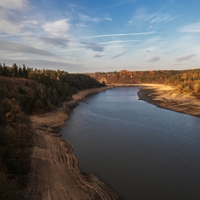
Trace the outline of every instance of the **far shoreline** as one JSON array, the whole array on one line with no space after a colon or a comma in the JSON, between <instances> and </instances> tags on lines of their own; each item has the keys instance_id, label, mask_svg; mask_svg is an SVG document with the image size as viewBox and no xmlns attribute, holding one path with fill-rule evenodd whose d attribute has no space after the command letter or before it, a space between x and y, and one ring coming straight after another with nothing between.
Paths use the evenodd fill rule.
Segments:
<instances>
[{"instance_id":1,"label":"far shoreline","mask_svg":"<svg viewBox=\"0 0 200 200\"><path fill-rule=\"evenodd\" d=\"M182 94L184 93L179 94L176 92L174 87L166 85L162 85L158 84L159 85L153 84L148 84L150 85L143 86L139 88L138 95L139 99L157 106L161 108L168 109L173 111L191 115L193 116L200 117L200 100L193 96L186 94Z\"/></svg>"},{"instance_id":2,"label":"far shoreline","mask_svg":"<svg viewBox=\"0 0 200 200\"><path fill-rule=\"evenodd\" d=\"M109 86L118 87L138 87L139 89L137 94L139 99L159 107L162 108L194 116L199 117L200 117L200 99L190 95L182 93L178 93L175 89L175 87L167 85L161 84L109 84Z\"/></svg>"}]
</instances>

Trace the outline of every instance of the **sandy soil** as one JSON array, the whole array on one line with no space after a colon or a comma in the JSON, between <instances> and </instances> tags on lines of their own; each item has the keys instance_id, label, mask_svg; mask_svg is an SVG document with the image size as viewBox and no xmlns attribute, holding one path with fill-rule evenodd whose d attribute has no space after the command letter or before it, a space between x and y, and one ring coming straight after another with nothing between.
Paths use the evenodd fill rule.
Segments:
<instances>
[{"instance_id":1,"label":"sandy soil","mask_svg":"<svg viewBox=\"0 0 200 200\"><path fill-rule=\"evenodd\" d=\"M25 195L26 200L94 200L121 199L111 188L101 181L93 174L82 174L79 168L77 158L72 153L73 149L68 143L60 138L58 132L63 125L65 125L66 121L69 117L68 115L70 108L76 105L76 101L81 99L87 95L107 89L96 89L83 91L73 96L74 101L63 104L63 107L46 114L35 116L31 116L32 125L34 130L33 141L34 139L34 145L32 157L30 179Z\"/></svg>"},{"instance_id":2,"label":"sandy soil","mask_svg":"<svg viewBox=\"0 0 200 200\"><path fill-rule=\"evenodd\" d=\"M112 86L106 86L108 87L98 88L97 88L86 90L81 91L73 95L72 97L75 101L79 101L85 97L92 94L97 93L97 92L106 90L111 89L114 87Z\"/></svg>"},{"instance_id":3,"label":"sandy soil","mask_svg":"<svg viewBox=\"0 0 200 200\"><path fill-rule=\"evenodd\" d=\"M200 116L200 100L193 96L186 94L179 94L176 92L174 87L164 85L156 84L142 84L144 85L140 85L140 90L138 91L138 95L139 99L153 104L157 106L175 111L184 113L196 116Z\"/></svg>"}]
</instances>

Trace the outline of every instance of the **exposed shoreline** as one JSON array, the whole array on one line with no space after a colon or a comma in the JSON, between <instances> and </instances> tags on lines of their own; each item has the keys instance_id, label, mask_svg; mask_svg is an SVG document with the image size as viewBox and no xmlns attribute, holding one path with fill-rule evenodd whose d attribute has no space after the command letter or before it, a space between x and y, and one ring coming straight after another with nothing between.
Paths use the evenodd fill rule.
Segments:
<instances>
[{"instance_id":1,"label":"exposed shoreline","mask_svg":"<svg viewBox=\"0 0 200 200\"><path fill-rule=\"evenodd\" d=\"M84 174L80 171L77 158L75 156L72 152L73 150L71 145L66 141L60 138L59 131L66 123L66 121L69 117L69 113L72 107L76 106L78 101L89 95L106 90L112 87L105 87L103 88L99 88L82 91L72 96L75 101L65 102L62 107L48 113L42 115L30 116L34 132L33 136L34 146L31 161L31 165L30 180L25 193L25 198L29 200L63 200L70 199L77 200L81 199L94 200L114 200L121 199L109 186L102 182L99 178L92 174Z\"/></svg>"},{"instance_id":2,"label":"exposed shoreline","mask_svg":"<svg viewBox=\"0 0 200 200\"><path fill-rule=\"evenodd\" d=\"M200 117L200 100L196 98L193 96L186 94L179 94L176 92L174 87L165 85L155 84L146 84L141 86L138 92L138 95L139 99L155 105L159 107L187 114L195 116Z\"/></svg>"},{"instance_id":3,"label":"exposed shoreline","mask_svg":"<svg viewBox=\"0 0 200 200\"><path fill-rule=\"evenodd\" d=\"M159 84L110 84L110 86L117 87L139 87L138 95L139 99L147 102L162 108L191 115L195 116L200 117L200 100L195 97L188 94L181 93L177 93L175 89L175 87L167 85Z\"/></svg>"}]
</instances>

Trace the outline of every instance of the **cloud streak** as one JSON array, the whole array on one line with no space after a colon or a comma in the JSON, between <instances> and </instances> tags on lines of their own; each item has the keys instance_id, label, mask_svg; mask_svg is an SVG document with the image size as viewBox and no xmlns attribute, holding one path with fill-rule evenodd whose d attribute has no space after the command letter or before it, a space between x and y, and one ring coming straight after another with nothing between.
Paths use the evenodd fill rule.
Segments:
<instances>
[{"instance_id":1,"label":"cloud streak","mask_svg":"<svg viewBox=\"0 0 200 200\"><path fill-rule=\"evenodd\" d=\"M121 36L125 36L140 35L149 35L155 33L153 32L136 32L132 33L126 33L116 34L112 34L98 35L92 36L82 37L85 38L101 38L106 37Z\"/></svg>"},{"instance_id":2,"label":"cloud streak","mask_svg":"<svg viewBox=\"0 0 200 200\"><path fill-rule=\"evenodd\" d=\"M104 46L94 43L90 42L81 42L79 43L84 44L84 48L94 50L92 51L96 51L103 52L104 50Z\"/></svg>"},{"instance_id":3,"label":"cloud streak","mask_svg":"<svg viewBox=\"0 0 200 200\"><path fill-rule=\"evenodd\" d=\"M126 54L128 51L126 51L122 53L114 56L110 58L114 59L122 56Z\"/></svg>"},{"instance_id":4,"label":"cloud streak","mask_svg":"<svg viewBox=\"0 0 200 200\"><path fill-rule=\"evenodd\" d=\"M98 23L104 21L112 21L112 18L107 17L103 18L91 18L90 16L82 14L79 14L79 19L82 21L89 22L87 21Z\"/></svg>"},{"instance_id":5,"label":"cloud streak","mask_svg":"<svg viewBox=\"0 0 200 200\"><path fill-rule=\"evenodd\" d=\"M6 50L11 51L23 53L32 54L44 56L53 56L55 55L47 51L34 48L29 46L16 43L4 41L0 40L0 46L2 50Z\"/></svg>"},{"instance_id":6,"label":"cloud streak","mask_svg":"<svg viewBox=\"0 0 200 200\"><path fill-rule=\"evenodd\" d=\"M160 57L158 56L155 56L151 57L151 58L146 61L148 62L156 62L160 60Z\"/></svg>"},{"instance_id":7,"label":"cloud streak","mask_svg":"<svg viewBox=\"0 0 200 200\"><path fill-rule=\"evenodd\" d=\"M188 54L190 55L185 55L177 57L176 60L177 62L181 62L184 61L189 60L193 57L197 55L193 54Z\"/></svg>"},{"instance_id":8,"label":"cloud streak","mask_svg":"<svg viewBox=\"0 0 200 200\"><path fill-rule=\"evenodd\" d=\"M68 46L69 40L64 38L54 38L42 37L40 38L43 42L51 44L55 46L66 47Z\"/></svg>"},{"instance_id":9,"label":"cloud streak","mask_svg":"<svg viewBox=\"0 0 200 200\"><path fill-rule=\"evenodd\" d=\"M98 44L110 44L121 43L134 42L139 42L142 40L119 40L115 41L113 41L101 43Z\"/></svg>"},{"instance_id":10,"label":"cloud streak","mask_svg":"<svg viewBox=\"0 0 200 200\"><path fill-rule=\"evenodd\" d=\"M148 22L153 25L153 24L157 24L163 22L167 22L172 21L177 17L173 16L169 15L171 14L166 13L162 13L158 12L152 13L150 14L146 13L144 9L139 9L134 17L127 23L132 24L133 24L137 21L143 21Z\"/></svg>"}]
</instances>

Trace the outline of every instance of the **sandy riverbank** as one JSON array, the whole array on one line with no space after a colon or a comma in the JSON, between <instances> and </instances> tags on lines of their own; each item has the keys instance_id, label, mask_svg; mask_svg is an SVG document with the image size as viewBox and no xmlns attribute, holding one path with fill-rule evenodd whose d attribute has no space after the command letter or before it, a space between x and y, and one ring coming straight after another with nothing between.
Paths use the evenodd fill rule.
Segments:
<instances>
[{"instance_id":1,"label":"sandy riverbank","mask_svg":"<svg viewBox=\"0 0 200 200\"><path fill-rule=\"evenodd\" d=\"M172 110L178 112L180 112L200 117L200 100L194 97L194 96L183 94L179 94L176 92L174 87L170 86L163 85L157 84L146 84L144 85L140 85L140 89L138 92L138 96L140 100L143 100L150 103L160 107Z\"/></svg>"},{"instance_id":2,"label":"sandy riverbank","mask_svg":"<svg viewBox=\"0 0 200 200\"><path fill-rule=\"evenodd\" d=\"M46 114L35 116L31 116L31 120L34 131L33 139L34 141L34 145L32 157L30 179L25 195L27 200L72 200L98 200L121 199L111 188L101 181L93 174L82 174L79 168L77 158L72 153L73 149L66 141L62 140L58 134L60 128L65 125L66 121L69 117L68 113L72 107L76 105L77 101L88 95L108 89L110 89L105 87L106 88L101 88L84 91L82 91L73 96L74 100L68 103L63 104L63 107Z\"/></svg>"}]
</instances>

